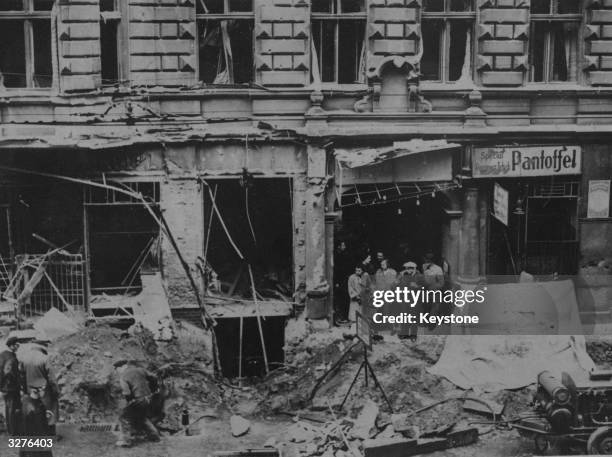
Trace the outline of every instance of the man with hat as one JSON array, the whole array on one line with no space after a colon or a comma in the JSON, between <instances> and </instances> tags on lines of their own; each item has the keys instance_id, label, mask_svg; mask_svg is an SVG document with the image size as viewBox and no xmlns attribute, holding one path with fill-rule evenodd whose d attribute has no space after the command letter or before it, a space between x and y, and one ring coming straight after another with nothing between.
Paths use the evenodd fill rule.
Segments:
<instances>
[{"instance_id":1,"label":"man with hat","mask_svg":"<svg viewBox=\"0 0 612 457\"><path fill-rule=\"evenodd\" d=\"M7 349L0 354L0 392L2 393L5 406L5 418L8 435L15 436L19 434L18 420L19 412L21 408L20 394L20 390L22 383L16 351L19 347L19 340L15 337L9 337L5 343Z\"/></svg>"},{"instance_id":2,"label":"man with hat","mask_svg":"<svg viewBox=\"0 0 612 457\"><path fill-rule=\"evenodd\" d=\"M134 432L138 430L144 430L151 441L160 441L159 432L150 420L152 395L151 386L157 384L157 378L146 370L140 367L134 361L121 360L114 363L114 365L119 375L119 383L126 403L121 412L119 418L121 429L121 436L116 445L122 447L127 447L131 446L134 436Z\"/></svg>"},{"instance_id":3,"label":"man with hat","mask_svg":"<svg viewBox=\"0 0 612 457\"><path fill-rule=\"evenodd\" d=\"M409 290L416 290L421 289L424 285L424 277L417 269L417 264L412 261L408 261L403 264L403 269L398 276L398 287L403 290L405 288ZM409 338L414 341L417 335L418 324L406 324L397 324L396 331L400 339ZM397 312L417 314L421 311L421 303L412 303L402 302L398 304L399 311Z\"/></svg>"},{"instance_id":4,"label":"man with hat","mask_svg":"<svg viewBox=\"0 0 612 457\"><path fill-rule=\"evenodd\" d=\"M56 382L55 377L48 362L48 355L46 345L49 342L41 340L35 340L25 346L20 353L20 360L27 387L28 393L34 388L40 389L40 399L45 406L48 413L49 422L49 426L55 436L56 424L59 418L59 389Z\"/></svg>"}]
</instances>

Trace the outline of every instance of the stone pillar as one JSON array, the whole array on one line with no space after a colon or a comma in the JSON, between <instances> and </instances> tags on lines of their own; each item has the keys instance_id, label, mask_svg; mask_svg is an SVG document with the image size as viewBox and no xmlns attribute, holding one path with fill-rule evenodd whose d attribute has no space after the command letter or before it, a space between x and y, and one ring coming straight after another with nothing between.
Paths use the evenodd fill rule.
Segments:
<instances>
[{"instance_id":1,"label":"stone pillar","mask_svg":"<svg viewBox=\"0 0 612 457\"><path fill-rule=\"evenodd\" d=\"M450 266L451 278L454 280L456 278L459 266L460 253L461 219L463 213L461 210L460 191L456 190L445 194L448 199L449 204L445 211L447 218L443 227L442 234L442 247L441 254L446 259Z\"/></svg>"},{"instance_id":2,"label":"stone pillar","mask_svg":"<svg viewBox=\"0 0 612 457\"><path fill-rule=\"evenodd\" d=\"M461 223L461 233L459 247L459 258L458 275L468 279L473 279L479 275L480 263L480 220L478 188L465 188L463 195L463 213Z\"/></svg>"},{"instance_id":3,"label":"stone pillar","mask_svg":"<svg viewBox=\"0 0 612 457\"><path fill-rule=\"evenodd\" d=\"M308 156L306 202L306 238L305 242L306 252L306 305L307 317L313 319L322 319L328 317L328 297L330 290L330 285L327 280L326 250L325 203L326 168L326 154L324 149L309 144L307 152Z\"/></svg>"},{"instance_id":4,"label":"stone pillar","mask_svg":"<svg viewBox=\"0 0 612 457\"><path fill-rule=\"evenodd\" d=\"M192 267L192 274L196 280L200 277L194 267L198 255L202 255L203 219L203 207L200 190L200 186L195 179L169 179L161 184L160 201L161 209L185 261ZM162 249L163 273L164 281L169 301L171 307L197 307L197 300L182 266L175 251L167 238L163 237Z\"/></svg>"}]
</instances>

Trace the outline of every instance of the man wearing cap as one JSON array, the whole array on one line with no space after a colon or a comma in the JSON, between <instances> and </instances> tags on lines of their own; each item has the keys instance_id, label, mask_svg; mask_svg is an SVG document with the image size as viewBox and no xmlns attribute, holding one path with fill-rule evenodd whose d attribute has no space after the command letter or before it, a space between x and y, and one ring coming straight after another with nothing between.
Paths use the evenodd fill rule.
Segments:
<instances>
[{"instance_id":1,"label":"man wearing cap","mask_svg":"<svg viewBox=\"0 0 612 457\"><path fill-rule=\"evenodd\" d=\"M119 418L121 429L121 437L116 444L121 447L127 447L131 446L134 436L134 432L139 429L145 431L151 441L160 441L159 432L149 419L151 412L151 400L152 398L151 385L157 382L157 378L146 370L138 366L132 361L121 360L115 363L114 365L118 372L120 385L126 404L122 409Z\"/></svg>"},{"instance_id":2,"label":"man wearing cap","mask_svg":"<svg viewBox=\"0 0 612 457\"><path fill-rule=\"evenodd\" d=\"M19 434L18 421L19 412L21 408L20 393L20 389L22 384L16 352L19 347L19 340L15 337L9 337L5 344L8 349L0 353L0 392L2 393L5 406L5 418L8 435L14 436Z\"/></svg>"},{"instance_id":3,"label":"man wearing cap","mask_svg":"<svg viewBox=\"0 0 612 457\"><path fill-rule=\"evenodd\" d=\"M39 340L35 340L20 352L20 361L28 392L35 388L39 389L41 394L40 399L45 406L49 417L49 426L54 435L59 413L59 389L56 382L55 377L48 363L48 354L45 346L46 342Z\"/></svg>"},{"instance_id":4,"label":"man wearing cap","mask_svg":"<svg viewBox=\"0 0 612 457\"><path fill-rule=\"evenodd\" d=\"M424 279L422 274L417 269L417 264L411 260L403 264L403 269L398 276L398 287L403 290L405 288L409 290L416 290L421 289L424 285ZM409 338L415 341L417 333L418 324L406 324L397 324L396 331L400 339ZM410 313L414 314L420 312L421 308L421 303L416 303L400 302L398 305L398 313Z\"/></svg>"}]
</instances>

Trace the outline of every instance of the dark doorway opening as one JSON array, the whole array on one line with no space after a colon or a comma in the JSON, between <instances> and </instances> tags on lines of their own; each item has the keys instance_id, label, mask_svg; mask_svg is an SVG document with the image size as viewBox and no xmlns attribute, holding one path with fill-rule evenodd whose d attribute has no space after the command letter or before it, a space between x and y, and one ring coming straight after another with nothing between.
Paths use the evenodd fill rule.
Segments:
<instances>
[{"instance_id":1,"label":"dark doorway opening","mask_svg":"<svg viewBox=\"0 0 612 457\"><path fill-rule=\"evenodd\" d=\"M252 295L251 281L247 265L251 266L256 290L265 298L279 298L279 294L290 297L293 291L293 243L291 179L264 178L258 179L239 179L210 180L204 191L204 257L207 265L218 280L218 286L210 285L218 288L214 292L251 299ZM213 209L211 194L232 240L244 256L244 260L240 259Z\"/></svg>"},{"instance_id":2,"label":"dark doorway opening","mask_svg":"<svg viewBox=\"0 0 612 457\"><path fill-rule=\"evenodd\" d=\"M240 358L240 318L218 318L215 331L219 350L219 357L223 375L228 378L234 378L239 376ZM259 330L256 317L245 317L243 321L242 352L242 377L258 377L265 375L265 366ZM269 367L271 369L277 368L284 363L285 317L281 316L267 316L261 319L261 323Z\"/></svg>"},{"instance_id":3,"label":"dark doorway opening","mask_svg":"<svg viewBox=\"0 0 612 457\"><path fill-rule=\"evenodd\" d=\"M431 251L439 259L442 246L442 229L445 223L445 217L442 207L442 195L434 198L430 197L417 199L413 198L400 201L368 206L355 205L342 208L342 220L336 231L335 238L336 247L342 240L346 243L353 264L362 261L369 253L373 256L378 251L382 251L390 262L391 267L399 270L404 262L411 260L420 265L425 254Z\"/></svg>"}]
</instances>

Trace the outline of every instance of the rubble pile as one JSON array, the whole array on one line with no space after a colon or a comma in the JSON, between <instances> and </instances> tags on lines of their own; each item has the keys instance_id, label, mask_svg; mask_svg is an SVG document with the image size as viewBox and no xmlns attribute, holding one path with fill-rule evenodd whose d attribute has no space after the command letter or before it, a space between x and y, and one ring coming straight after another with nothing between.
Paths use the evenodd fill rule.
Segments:
<instances>
[{"instance_id":1,"label":"rubble pile","mask_svg":"<svg viewBox=\"0 0 612 457\"><path fill-rule=\"evenodd\" d=\"M49 349L50 361L61 392L61 415L65 421L78 423L114 420L117 414L121 393L113 363L122 359L134 360L144 367L159 374L164 380L164 392L167 397L165 427L171 430L180 430L180 416L187 398L195 413L225 402L225 392L213 381L212 362L206 359L202 350L189 345L190 340L178 338L166 343L157 343L149 330L137 326L125 331L108 326L93 324L71 335L57 339Z\"/></svg>"}]
</instances>

